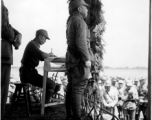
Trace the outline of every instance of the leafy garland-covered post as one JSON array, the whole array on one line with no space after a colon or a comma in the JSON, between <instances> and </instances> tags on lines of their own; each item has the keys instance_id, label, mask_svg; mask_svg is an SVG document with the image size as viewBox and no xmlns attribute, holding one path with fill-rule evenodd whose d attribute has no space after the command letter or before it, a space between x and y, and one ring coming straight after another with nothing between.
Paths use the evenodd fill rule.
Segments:
<instances>
[{"instance_id":1,"label":"leafy garland-covered post","mask_svg":"<svg viewBox=\"0 0 152 120\"><path fill-rule=\"evenodd\" d=\"M105 23L106 23L104 19L103 13L104 13L102 9L103 4L102 4L101 0L85 0L86 3L89 4L89 9L88 13L89 11L88 17L86 21L87 24L89 29L90 29L90 46L94 56L95 60L96 61L92 62L92 73L96 73L92 75L97 75L92 77L97 78L98 78L99 74L99 72L103 70L102 60L103 60L104 47L105 43L102 37L103 33L105 29ZM72 13L71 12L69 7L69 11L70 17ZM73 0L68 0L68 2L71 2L75 0Z\"/></svg>"},{"instance_id":2,"label":"leafy garland-covered post","mask_svg":"<svg viewBox=\"0 0 152 120\"><path fill-rule=\"evenodd\" d=\"M99 72L103 70L103 66L102 64L104 48L104 43L105 43L102 37L103 33L105 29L105 21L103 15L104 11L103 13L102 7L103 5L101 1L102 0L85 0L86 3L90 5L89 10L89 15L87 21L87 23L90 29L91 39L90 38L90 43L95 59L94 63L93 61L92 72L97 74L93 77L97 79L99 75Z\"/></svg>"}]
</instances>

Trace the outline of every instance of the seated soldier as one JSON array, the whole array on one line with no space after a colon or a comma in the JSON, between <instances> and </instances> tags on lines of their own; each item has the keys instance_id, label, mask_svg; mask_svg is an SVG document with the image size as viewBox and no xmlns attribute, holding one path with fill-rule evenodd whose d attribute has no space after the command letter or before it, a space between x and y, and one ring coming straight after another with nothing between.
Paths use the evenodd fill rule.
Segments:
<instances>
[{"instance_id":1,"label":"seated soldier","mask_svg":"<svg viewBox=\"0 0 152 120\"><path fill-rule=\"evenodd\" d=\"M35 86L42 87L43 83L43 76L39 74L36 68L39 64L39 61L43 61L48 57L53 57L55 56L51 53L46 53L40 50L40 45L43 45L46 41L47 38L49 40L48 34L46 30L41 29L36 31L36 37L28 43L26 47L22 58L21 63L22 64L19 71L20 73L20 78L21 82L25 83L29 83ZM51 97L54 91L55 85L54 81L48 78L47 77L46 86L46 103L49 103Z\"/></svg>"},{"instance_id":2,"label":"seated soldier","mask_svg":"<svg viewBox=\"0 0 152 120\"><path fill-rule=\"evenodd\" d=\"M123 95L122 99L124 102L122 108L123 108L124 120L127 120L127 114L129 114L130 120L135 120L136 109L137 107L136 102L138 99L138 94L137 90L133 85L132 81L130 80L129 79L126 83L126 87L124 91L124 97Z\"/></svg>"}]
</instances>

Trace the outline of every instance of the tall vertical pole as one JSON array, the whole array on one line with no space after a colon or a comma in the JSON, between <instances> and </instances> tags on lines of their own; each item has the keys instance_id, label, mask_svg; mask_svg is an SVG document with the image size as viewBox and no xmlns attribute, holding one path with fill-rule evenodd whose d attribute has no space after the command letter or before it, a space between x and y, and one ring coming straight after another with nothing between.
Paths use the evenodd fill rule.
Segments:
<instances>
[{"instance_id":1,"label":"tall vertical pole","mask_svg":"<svg viewBox=\"0 0 152 120\"><path fill-rule=\"evenodd\" d=\"M149 0L149 41L148 56L148 120L152 120L152 116L151 118L152 114L151 101L151 89L152 91L151 86L151 0Z\"/></svg>"}]
</instances>

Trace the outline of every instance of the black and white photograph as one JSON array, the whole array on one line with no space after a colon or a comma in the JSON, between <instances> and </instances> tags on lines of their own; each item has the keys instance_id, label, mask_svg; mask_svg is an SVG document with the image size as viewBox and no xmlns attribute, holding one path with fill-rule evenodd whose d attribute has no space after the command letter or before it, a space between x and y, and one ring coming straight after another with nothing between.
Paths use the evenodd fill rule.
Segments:
<instances>
[{"instance_id":1,"label":"black and white photograph","mask_svg":"<svg viewBox=\"0 0 152 120\"><path fill-rule=\"evenodd\" d=\"M151 120L152 111L151 104L151 60L151 23L151 4L151 0L1 0L1 75L1 90L0 94L1 100L1 120Z\"/></svg>"}]
</instances>

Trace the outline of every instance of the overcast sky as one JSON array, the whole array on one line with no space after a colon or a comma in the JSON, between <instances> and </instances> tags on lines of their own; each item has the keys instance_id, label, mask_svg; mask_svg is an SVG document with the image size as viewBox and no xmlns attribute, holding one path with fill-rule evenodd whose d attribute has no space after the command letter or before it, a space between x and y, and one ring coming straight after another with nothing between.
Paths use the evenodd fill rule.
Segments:
<instances>
[{"instance_id":1,"label":"overcast sky","mask_svg":"<svg viewBox=\"0 0 152 120\"><path fill-rule=\"evenodd\" d=\"M102 0L104 6L103 9L105 11L104 15L106 22L106 30L103 35L103 37L106 42L106 44L103 64L104 66L119 67L127 67L125 66L131 67L142 66L147 67L148 63L148 27L149 23L148 19L149 11L149 0ZM41 48L44 52L51 52L51 48L53 48L53 53L58 56L65 56L67 46L66 43L66 38L65 34L66 28L66 21L68 17L68 7L67 0L4 0L4 5L8 8L9 12L9 16L10 24L17 30L22 33L22 44L19 50L14 50L14 66L20 66L20 61L22 57L25 48L28 42L34 38L36 30L41 29L47 29L48 33L51 40L46 42ZM41 61L40 66L44 65Z\"/></svg>"}]
</instances>

